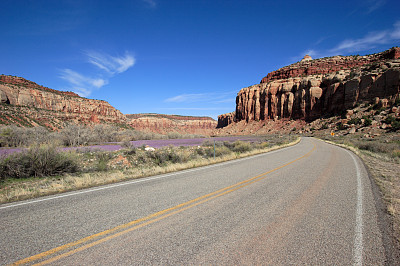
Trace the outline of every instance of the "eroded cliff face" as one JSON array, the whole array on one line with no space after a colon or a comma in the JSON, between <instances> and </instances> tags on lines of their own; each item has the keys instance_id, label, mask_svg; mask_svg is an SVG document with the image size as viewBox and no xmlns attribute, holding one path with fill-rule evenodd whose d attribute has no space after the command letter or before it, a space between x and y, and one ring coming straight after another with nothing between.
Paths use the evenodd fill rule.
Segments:
<instances>
[{"instance_id":1,"label":"eroded cliff face","mask_svg":"<svg viewBox=\"0 0 400 266\"><path fill-rule=\"evenodd\" d=\"M31 116L26 118L28 123L32 119L32 125L36 125L35 121L44 120L43 123L51 123L52 117L60 121L69 121L74 120L81 123L126 123L126 116L105 101L88 99L83 98L72 92L64 92L50 89L19 77L0 75L0 101L3 105L3 110L11 110L6 105L17 107L21 110L25 110L24 112L25 116ZM1 119L6 119L7 114L4 114ZM54 126L56 128L59 126Z\"/></svg>"},{"instance_id":2,"label":"eroded cliff face","mask_svg":"<svg viewBox=\"0 0 400 266\"><path fill-rule=\"evenodd\" d=\"M220 115L219 123L225 126L235 121L250 121L288 119L312 120L325 115L339 114L353 107L358 103L369 102L380 103L384 105L392 103L399 96L400 88L400 48L393 48L387 51L374 55L359 57L336 57L314 60L304 60L300 62L270 73L259 84L241 89L237 95L235 115L233 119L227 119L231 114Z\"/></svg>"},{"instance_id":3,"label":"eroded cliff face","mask_svg":"<svg viewBox=\"0 0 400 266\"><path fill-rule=\"evenodd\" d=\"M162 134L166 134L170 133L175 132L182 134L191 134L210 135L217 126L217 121L209 117L178 116L178 115L150 114L129 114L125 116L127 116L129 125L138 130L149 131Z\"/></svg>"}]
</instances>

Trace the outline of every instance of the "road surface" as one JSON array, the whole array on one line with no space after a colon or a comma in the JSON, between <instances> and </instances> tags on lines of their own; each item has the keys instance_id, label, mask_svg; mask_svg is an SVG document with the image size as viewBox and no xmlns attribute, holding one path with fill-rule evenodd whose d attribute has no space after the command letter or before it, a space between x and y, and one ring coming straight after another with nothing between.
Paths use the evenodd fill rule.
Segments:
<instances>
[{"instance_id":1,"label":"road surface","mask_svg":"<svg viewBox=\"0 0 400 266\"><path fill-rule=\"evenodd\" d=\"M220 164L85 190L10 204L0 205L0 264L101 265L134 265L221 264L225 265L244 264L283 265L291 264L380 265L391 263L388 253L388 245L371 183L366 170L359 158L347 150L310 138L304 138L295 146L264 154Z\"/></svg>"}]
</instances>

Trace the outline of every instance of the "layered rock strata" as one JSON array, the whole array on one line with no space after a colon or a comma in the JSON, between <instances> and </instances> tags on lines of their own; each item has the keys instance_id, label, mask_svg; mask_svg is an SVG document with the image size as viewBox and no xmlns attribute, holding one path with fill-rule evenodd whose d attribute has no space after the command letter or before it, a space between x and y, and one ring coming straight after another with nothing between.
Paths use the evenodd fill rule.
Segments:
<instances>
[{"instance_id":1,"label":"layered rock strata","mask_svg":"<svg viewBox=\"0 0 400 266\"><path fill-rule=\"evenodd\" d=\"M83 98L72 92L64 92L51 89L41 86L35 83L19 77L0 75L0 103L13 106L26 107L31 109L30 113L35 119L40 119L40 115L35 115L35 109L40 109L42 114L44 110L52 112L52 115L62 120L75 120L80 122L103 123L126 123L126 116L112 106L107 101L89 99Z\"/></svg>"},{"instance_id":2,"label":"layered rock strata","mask_svg":"<svg viewBox=\"0 0 400 266\"><path fill-rule=\"evenodd\" d=\"M290 66L271 73L258 84L240 90L236 99L236 110L233 118L227 120L228 114L219 116L219 124L225 126L235 121L250 121L286 119L293 119L312 120L325 115L342 113L347 109L353 108L358 103L367 102L371 103L378 102L391 104L399 97L400 87L400 57L399 48L393 48L385 52L352 60L358 57L340 57L341 64L337 64L336 57L326 59L308 60L296 64L297 68ZM338 69L340 68L332 73L331 69ZM314 67L310 70L310 66L320 66Z\"/></svg>"},{"instance_id":3,"label":"layered rock strata","mask_svg":"<svg viewBox=\"0 0 400 266\"><path fill-rule=\"evenodd\" d=\"M127 116L128 120L128 124L132 127L138 130L150 131L162 134L167 134L173 132L184 134L196 134L207 135L211 134L212 130L216 128L217 124L217 121L209 117L182 116L176 115L152 114L129 114L125 116Z\"/></svg>"}]
</instances>

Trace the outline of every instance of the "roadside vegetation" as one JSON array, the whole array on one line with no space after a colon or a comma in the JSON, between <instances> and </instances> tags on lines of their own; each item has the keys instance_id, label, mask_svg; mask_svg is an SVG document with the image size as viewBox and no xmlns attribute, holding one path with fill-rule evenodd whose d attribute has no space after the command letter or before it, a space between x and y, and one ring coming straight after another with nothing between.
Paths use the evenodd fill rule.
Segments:
<instances>
[{"instance_id":1,"label":"roadside vegetation","mask_svg":"<svg viewBox=\"0 0 400 266\"><path fill-rule=\"evenodd\" d=\"M141 140L164 139L193 138L204 137L199 135L180 134L176 132L171 132L165 135L149 132L145 132L132 129L124 129L115 126L102 124L91 126L93 127L71 124L59 131L50 131L44 127L38 127L26 128L18 127L13 125L9 126L0 126L0 147L29 147L33 145L49 144L59 146L71 146L69 147L84 146L98 143L113 142L119 142Z\"/></svg>"},{"instance_id":2,"label":"roadside vegetation","mask_svg":"<svg viewBox=\"0 0 400 266\"><path fill-rule=\"evenodd\" d=\"M45 144L36 144L23 151L6 156L0 157L0 203L8 202L67 191L79 189L126 180L181 170L230 160L265 152L299 141L298 137L294 135L271 135L254 142L247 142L239 141L231 142L225 141L215 142L215 150L213 141L206 141L200 146L181 147L171 146L155 149L148 147L135 147L124 141L124 149L111 152L86 148L77 150L63 151L55 145Z\"/></svg>"},{"instance_id":3,"label":"roadside vegetation","mask_svg":"<svg viewBox=\"0 0 400 266\"><path fill-rule=\"evenodd\" d=\"M395 236L400 243L400 135L395 133L387 133L385 134L367 138L363 135L359 134L350 134L342 136L317 136L322 139L327 140L347 148L359 155L367 166L371 174L379 188L382 197L386 205L388 214L392 217L393 221L392 225Z\"/></svg>"}]
</instances>

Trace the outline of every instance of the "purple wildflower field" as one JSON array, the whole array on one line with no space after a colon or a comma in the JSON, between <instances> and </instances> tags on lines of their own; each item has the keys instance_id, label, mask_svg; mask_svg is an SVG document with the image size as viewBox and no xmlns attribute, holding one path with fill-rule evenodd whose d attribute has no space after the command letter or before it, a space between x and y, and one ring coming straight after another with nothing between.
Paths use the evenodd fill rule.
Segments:
<instances>
[{"instance_id":1,"label":"purple wildflower field","mask_svg":"<svg viewBox=\"0 0 400 266\"><path fill-rule=\"evenodd\" d=\"M155 148L159 148L172 145L177 147L184 146L198 146L202 145L206 141L211 141L222 142L226 141L233 142L238 140L242 141L251 142L257 142L264 139L263 137L253 136L230 136L228 137L202 138L184 139L174 139L152 140L145 140L131 141L131 143L134 147L149 146ZM97 145L78 147L68 147L62 148L63 151L74 150L81 150L85 151L87 150L116 151L124 148L120 144L116 143L109 143L111 144ZM16 152L20 152L24 150L24 148L0 148L0 156L7 156Z\"/></svg>"}]
</instances>

